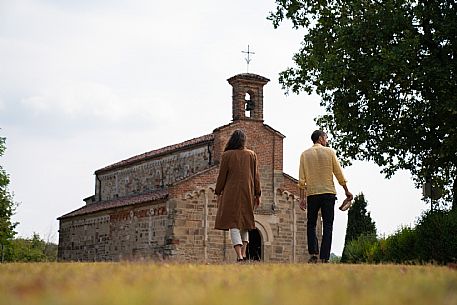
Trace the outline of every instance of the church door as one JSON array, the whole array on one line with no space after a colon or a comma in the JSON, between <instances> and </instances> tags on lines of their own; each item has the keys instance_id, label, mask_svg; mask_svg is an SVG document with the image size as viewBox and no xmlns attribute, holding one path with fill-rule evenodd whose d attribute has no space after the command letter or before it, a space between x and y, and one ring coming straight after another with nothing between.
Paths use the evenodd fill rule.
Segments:
<instances>
[{"instance_id":1,"label":"church door","mask_svg":"<svg viewBox=\"0 0 457 305\"><path fill-rule=\"evenodd\" d=\"M254 229L254 230L249 231L249 242L247 252L246 254L248 259L251 260L258 261L262 261L262 248L261 235L258 229Z\"/></svg>"}]
</instances>

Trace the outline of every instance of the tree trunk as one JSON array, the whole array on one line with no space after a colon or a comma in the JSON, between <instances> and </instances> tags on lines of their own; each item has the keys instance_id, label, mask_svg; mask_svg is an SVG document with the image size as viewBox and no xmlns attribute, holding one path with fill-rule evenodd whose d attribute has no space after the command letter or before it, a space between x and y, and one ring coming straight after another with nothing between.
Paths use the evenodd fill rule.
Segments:
<instances>
[{"instance_id":1,"label":"tree trunk","mask_svg":"<svg viewBox=\"0 0 457 305\"><path fill-rule=\"evenodd\" d=\"M1 263L5 262L4 261L4 246L5 245L1 244Z\"/></svg>"},{"instance_id":2,"label":"tree trunk","mask_svg":"<svg viewBox=\"0 0 457 305\"><path fill-rule=\"evenodd\" d=\"M451 206L452 210L453 210L457 209L457 178L454 179L452 194L453 195L452 199L453 197L452 204L452 208Z\"/></svg>"}]
</instances>

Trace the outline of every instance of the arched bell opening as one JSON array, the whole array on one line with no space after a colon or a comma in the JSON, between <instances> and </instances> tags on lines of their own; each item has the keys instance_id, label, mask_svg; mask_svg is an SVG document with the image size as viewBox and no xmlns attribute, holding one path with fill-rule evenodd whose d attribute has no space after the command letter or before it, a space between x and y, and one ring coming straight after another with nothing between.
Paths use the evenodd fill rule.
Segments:
<instances>
[{"instance_id":1,"label":"arched bell opening","mask_svg":"<svg viewBox=\"0 0 457 305\"><path fill-rule=\"evenodd\" d=\"M250 118L253 117L253 112L255 108L255 103L254 96L252 92L246 92L245 95L245 101L244 105L245 115L246 118Z\"/></svg>"}]
</instances>

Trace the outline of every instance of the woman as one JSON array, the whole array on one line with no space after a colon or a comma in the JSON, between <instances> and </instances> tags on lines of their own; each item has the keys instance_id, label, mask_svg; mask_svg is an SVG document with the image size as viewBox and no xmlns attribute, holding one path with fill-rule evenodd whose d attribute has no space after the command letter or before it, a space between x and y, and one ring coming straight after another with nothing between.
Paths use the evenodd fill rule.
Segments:
<instances>
[{"instance_id":1,"label":"woman","mask_svg":"<svg viewBox=\"0 0 457 305\"><path fill-rule=\"evenodd\" d=\"M246 250L248 242L248 230L255 229L254 216L254 207L259 207L261 193L259 175L257 164L257 157L254 151L245 148L246 136L244 132L240 130L235 130L228 141L221 159L219 173L216 184L215 193L218 197L218 207L215 224L215 229L225 230L229 230L231 238L237 257L237 261L243 261L246 257Z\"/></svg>"}]
</instances>

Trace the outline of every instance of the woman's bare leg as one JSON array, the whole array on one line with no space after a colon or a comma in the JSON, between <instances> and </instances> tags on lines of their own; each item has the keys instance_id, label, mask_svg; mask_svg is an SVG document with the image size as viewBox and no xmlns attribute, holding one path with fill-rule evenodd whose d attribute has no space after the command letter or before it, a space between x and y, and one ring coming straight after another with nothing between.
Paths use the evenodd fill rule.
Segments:
<instances>
[{"instance_id":1,"label":"woman's bare leg","mask_svg":"<svg viewBox=\"0 0 457 305\"><path fill-rule=\"evenodd\" d=\"M243 241L243 244L241 248L241 253L243 258L246 258L246 255L248 243L247 241Z\"/></svg>"},{"instance_id":2,"label":"woman's bare leg","mask_svg":"<svg viewBox=\"0 0 457 305\"><path fill-rule=\"evenodd\" d=\"M237 260L243 259L242 250L242 248L243 246L239 244L237 245L235 245L234 248L237 256Z\"/></svg>"}]
</instances>

